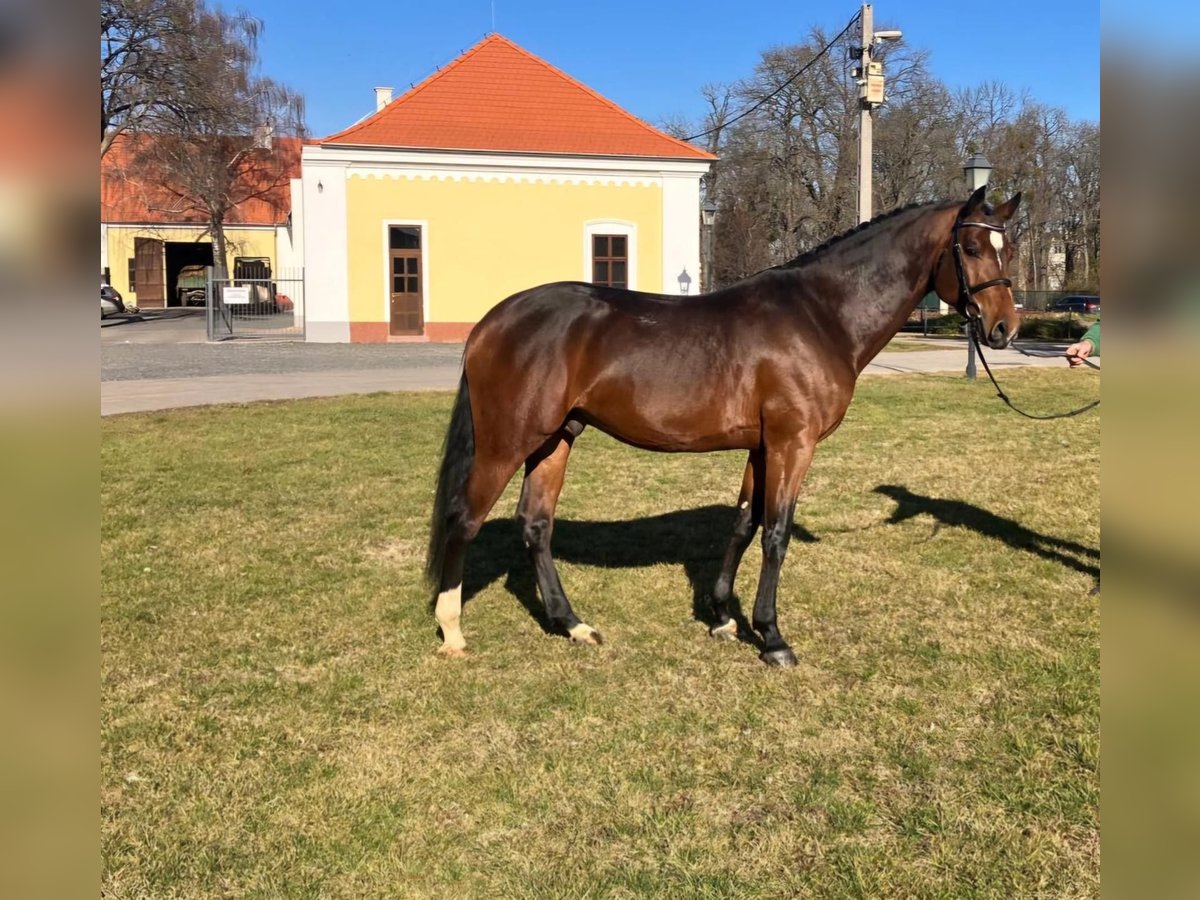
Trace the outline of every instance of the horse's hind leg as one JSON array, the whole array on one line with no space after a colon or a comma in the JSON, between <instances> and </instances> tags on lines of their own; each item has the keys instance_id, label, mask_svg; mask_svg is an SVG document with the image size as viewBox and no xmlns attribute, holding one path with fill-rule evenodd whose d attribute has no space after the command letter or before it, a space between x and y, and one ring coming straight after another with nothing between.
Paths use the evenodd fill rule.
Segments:
<instances>
[{"instance_id":1,"label":"horse's hind leg","mask_svg":"<svg viewBox=\"0 0 1200 900\"><path fill-rule=\"evenodd\" d=\"M712 613L715 620L710 632L715 637L732 641L737 635L737 622L731 618L729 607L732 597L733 587L740 562L761 523L763 514L763 455L761 449L752 450L746 465L733 532L727 547L721 571L712 592Z\"/></svg>"},{"instance_id":2,"label":"horse's hind leg","mask_svg":"<svg viewBox=\"0 0 1200 900\"><path fill-rule=\"evenodd\" d=\"M535 570L536 581L551 624L568 634L572 640L583 643L600 644L602 640L600 633L581 621L573 611L560 581L550 550L556 504L563 485L566 466L574 435L564 430L550 438L540 449L528 458L518 509L518 519L521 525L523 538Z\"/></svg>"},{"instance_id":3,"label":"horse's hind leg","mask_svg":"<svg viewBox=\"0 0 1200 900\"><path fill-rule=\"evenodd\" d=\"M495 456L477 455L467 482L466 495L466 512L449 531L435 608L435 616L443 636L443 644L439 651L442 655L456 657L465 655L466 642L461 630L462 588L467 549L478 533L484 521L519 465L519 460L510 462Z\"/></svg>"}]
</instances>

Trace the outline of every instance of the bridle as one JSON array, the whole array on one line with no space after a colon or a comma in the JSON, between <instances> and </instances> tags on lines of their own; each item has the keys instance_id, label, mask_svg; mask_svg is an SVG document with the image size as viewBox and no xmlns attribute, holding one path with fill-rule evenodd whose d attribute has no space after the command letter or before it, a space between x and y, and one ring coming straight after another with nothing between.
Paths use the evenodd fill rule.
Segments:
<instances>
[{"instance_id":1,"label":"bridle","mask_svg":"<svg viewBox=\"0 0 1200 900\"><path fill-rule=\"evenodd\" d=\"M959 232L962 228L975 227L1001 233L1005 233L1005 227L982 222L965 222L960 219L954 225L952 231L953 239L952 250L959 290L957 309L968 321L968 331L989 378L996 389L998 397L1013 410L1029 419L1046 420L1077 416L1098 406L1100 401L1094 401L1076 409L1063 413L1044 415L1031 414L1017 407L998 384L984 355L979 337L982 330L982 311L973 296L986 288L997 286L1012 287L1012 279L1001 277L972 285L968 283L963 260L963 253ZM1036 355L1017 348L1026 355Z\"/></svg>"},{"instance_id":2,"label":"bridle","mask_svg":"<svg viewBox=\"0 0 1200 900\"><path fill-rule=\"evenodd\" d=\"M1005 227L982 222L965 222L959 219L952 228L953 240L952 251L959 288L958 310L960 314L972 321L974 329L981 318L981 310L977 302L973 299L975 294L987 288L1000 285L1011 288L1012 283L1011 279L1004 277L993 279L973 285L968 284L963 258L963 250L959 235L961 228L976 227L1004 234Z\"/></svg>"}]
</instances>

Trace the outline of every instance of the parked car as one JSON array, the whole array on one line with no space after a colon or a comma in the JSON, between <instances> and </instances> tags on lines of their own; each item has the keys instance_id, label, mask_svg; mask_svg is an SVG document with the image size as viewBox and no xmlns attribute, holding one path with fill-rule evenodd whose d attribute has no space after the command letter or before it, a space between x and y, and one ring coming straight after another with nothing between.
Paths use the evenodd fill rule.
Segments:
<instances>
[{"instance_id":1,"label":"parked car","mask_svg":"<svg viewBox=\"0 0 1200 900\"><path fill-rule=\"evenodd\" d=\"M1072 295L1061 298L1050 305L1048 309L1052 312L1069 312L1095 314L1100 313L1100 297L1096 295Z\"/></svg>"},{"instance_id":2,"label":"parked car","mask_svg":"<svg viewBox=\"0 0 1200 900\"><path fill-rule=\"evenodd\" d=\"M207 276L206 267L202 265L190 265L181 267L175 287L180 306L204 306L206 302L206 294Z\"/></svg>"},{"instance_id":3,"label":"parked car","mask_svg":"<svg viewBox=\"0 0 1200 900\"><path fill-rule=\"evenodd\" d=\"M271 282L272 267L269 257L235 257L233 271L233 284L249 288L249 303L239 311L245 314L263 315L281 312L281 307L277 299L275 283Z\"/></svg>"},{"instance_id":4,"label":"parked car","mask_svg":"<svg viewBox=\"0 0 1200 900\"><path fill-rule=\"evenodd\" d=\"M101 305L101 318L115 314L124 313L126 310L121 294L112 286L102 282L100 295Z\"/></svg>"}]
</instances>

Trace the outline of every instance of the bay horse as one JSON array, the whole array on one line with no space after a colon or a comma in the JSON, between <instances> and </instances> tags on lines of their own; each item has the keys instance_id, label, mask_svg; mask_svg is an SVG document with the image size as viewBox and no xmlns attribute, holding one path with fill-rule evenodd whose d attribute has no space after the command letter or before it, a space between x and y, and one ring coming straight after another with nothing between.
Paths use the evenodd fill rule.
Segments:
<instances>
[{"instance_id":1,"label":"bay horse","mask_svg":"<svg viewBox=\"0 0 1200 900\"><path fill-rule=\"evenodd\" d=\"M727 288L691 297L673 297L574 282L546 284L512 295L490 310L469 334L437 483L427 564L445 656L462 656L466 647L460 624L463 574L468 546L518 467L526 466L517 515L550 623L578 643L600 644L601 634L575 615L558 576L550 549L556 505L573 442L588 424L637 448L665 452L748 451L733 531L712 594L713 636L730 640L738 634L729 609L737 567L761 524L762 564L751 624L762 638L761 660L770 665L793 666L796 658L777 627L776 594L798 494L818 443L834 431L847 413L858 375L897 332L920 300L931 290L967 317L992 348L1004 348L1014 339L1019 322L1006 272L1014 251L1004 232L1020 201L1020 193L993 209L981 188L967 200L909 206L877 217L784 264L759 272Z\"/></svg>"}]
</instances>

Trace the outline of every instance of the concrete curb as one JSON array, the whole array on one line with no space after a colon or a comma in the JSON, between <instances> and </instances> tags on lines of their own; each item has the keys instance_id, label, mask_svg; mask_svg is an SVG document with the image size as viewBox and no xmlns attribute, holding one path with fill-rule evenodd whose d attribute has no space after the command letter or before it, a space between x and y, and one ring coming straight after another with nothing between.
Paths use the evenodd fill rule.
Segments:
<instances>
[{"instance_id":1,"label":"concrete curb","mask_svg":"<svg viewBox=\"0 0 1200 900\"><path fill-rule=\"evenodd\" d=\"M461 369L456 364L387 369L301 372L277 374L221 375L173 379L154 379L101 382L101 416L207 405L349 395L379 392L453 390L457 385ZM965 349L956 349L882 353L865 370L864 375L883 376L943 372L963 372L965 368ZM1065 366L1065 360L1026 357L1010 350L988 352L989 360L994 370L1033 366Z\"/></svg>"}]
</instances>

